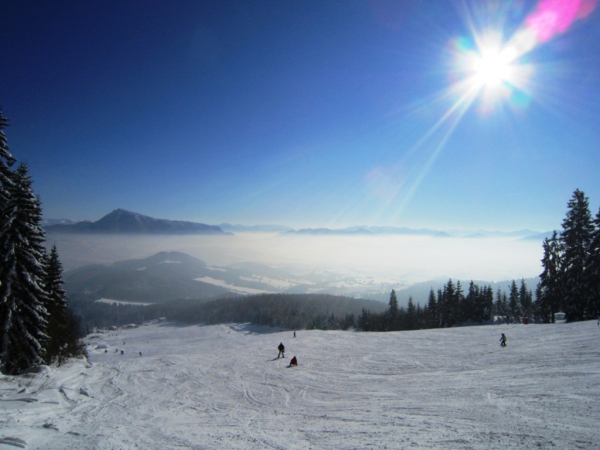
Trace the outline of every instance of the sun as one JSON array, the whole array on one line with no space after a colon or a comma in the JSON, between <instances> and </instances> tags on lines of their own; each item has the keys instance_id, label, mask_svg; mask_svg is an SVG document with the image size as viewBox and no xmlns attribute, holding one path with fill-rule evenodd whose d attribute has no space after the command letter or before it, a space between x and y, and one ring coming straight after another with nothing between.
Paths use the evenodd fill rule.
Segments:
<instances>
[{"instance_id":1,"label":"sun","mask_svg":"<svg viewBox=\"0 0 600 450\"><path fill-rule=\"evenodd\" d=\"M514 69L513 63L515 58L516 52L510 47L502 49L493 47L481 49L479 53L474 53L471 63L470 71L472 74L472 82L475 87L479 88L494 89L500 87L505 83L512 83L514 76Z\"/></svg>"}]
</instances>

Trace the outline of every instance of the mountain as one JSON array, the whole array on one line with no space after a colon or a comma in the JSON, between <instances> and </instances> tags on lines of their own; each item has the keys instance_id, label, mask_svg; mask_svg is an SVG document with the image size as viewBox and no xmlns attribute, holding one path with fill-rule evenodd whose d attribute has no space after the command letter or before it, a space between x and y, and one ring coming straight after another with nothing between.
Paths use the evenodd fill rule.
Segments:
<instances>
[{"instance_id":1,"label":"mountain","mask_svg":"<svg viewBox=\"0 0 600 450\"><path fill-rule=\"evenodd\" d=\"M230 292L226 289L216 285L195 280L195 278L206 276L210 271L203 261L180 252L162 252L145 259L128 260L115 263L109 266L97 265L86 266L72 271L65 272L64 278L67 295L87 294L96 299L105 298L124 301L160 303L172 300L190 298L190 299L213 298Z\"/></svg>"},{"instance_id":2,"label":"mountain","mask_svg":"<svg viewBox=\"0 0 600 450\"><path fill-rule=\"evenodd\" d=\"M413 229L404 227L374 226L354 226L340 229L318 228L314 229L312 228L300 229L296 231L287 231L291 234L308 235L361 235L365 236L382 235L411 235L434 236L446 237L450 235L442 231L439 231L427 229Z\"/></svg>"},{"instance_id":3,"label":"mountain","mask_svg":"<svg viewBox=\"0 0 600 450\"><path fill-rule=\"evenodd\" d=\"M43 219L42 222L42 226L44 227L54 225L71 225L76 223L75 221L67 219L54 219L50 218L48 219Z\"/></svg>"},{"instance_id":4,"label":"mountain","mask_svg":"<svg viewBox=\"0 0 600 450\"><path fill-rule=\"evenodd\" d=\"M218 225L222 230L230 232L237 232L260 233L283 233L285 232L294 231L294 229L290 227L278 225L263 224L247 226L248 225L234 225L227 223L223 223Z\"/></svg>"},{"instance_id":5,"label":"mountain","mask_svg":"<svg viewBox=\"0 0 600 450\"><path fill-rule=\"evenodd\" d=\"M45 226L46 233L86 233L109 234L174 234L178 235L187 234L213 234L217 235L232 234L222 230L220 227L206 224L183 221L175 221L163 219L157 219L137 213L128 211L121 209L117 209L95 222L86 221L73 224L60 224Z\"/></svg>"},{"instance_id":6,"label":"mountain","mask_svg":"<svg viewBox=\"0 0 600 450\"><path fill-rule=\"evenodd\" d=\"M550 239L555 231L548 231L548 232L527 236L520 239L522 240L535 241L539 241L541 246L541 244L546 238Z\"/></svg>"}]
</instances>

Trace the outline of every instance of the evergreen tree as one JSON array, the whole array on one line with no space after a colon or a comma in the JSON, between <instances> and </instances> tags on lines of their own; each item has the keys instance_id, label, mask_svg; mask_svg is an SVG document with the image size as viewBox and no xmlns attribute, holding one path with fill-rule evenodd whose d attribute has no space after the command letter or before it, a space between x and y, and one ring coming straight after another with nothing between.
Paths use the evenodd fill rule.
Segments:
<instances>
[{"instance_id":1,"label":"evergreen tree","mask_svg":"<svg viewBox=\"0 0 600 450\"><path fill-rule=\"evenodd\" d=\"M521 279L521 284L519 290L519 300L521 307L523 315L527 317L531 316L533 308L533 297L531 291L528 290L524 279Z\"/></svg>"},{"instance_id":2,"label":"evergreen tree","mask_svg":"<svg viewBox=\"0 0 600 450\"><path fill-rule=\"evenodd\" d=\"M594 229L589 207L589 201L583 192L577 189L568 203L567 215L562 224L563 230L560 237L563 248L562 268L566 319L570 322L582 320L586 317L587 301L588 296L586 290L585 269L588 251Z\"/></svg>"},{"instance_id":3,"label":"evergreen tree","mask_svg":"<svg viewBox=\"0 0 600 450\"><path fill-rule=\"evenodd\" d=\"M444 313L444 322L446 327L450 327L455 325L457 321L458 302L456 302L457 297L456 292L456 288L454 284L450 278L448 282L444 287L443 291Z\"/></svg>"},{"instance_id":4,"label":"evergreen tree","mask_svg":"<svg viewBox=\"0 0 600 450\"><path fill-rule=\"evenodd\" d=\"M389 312L390 316L395 317L397 316L398 311L399 307L397 297L394 289L393 288L390 295L389 306Z\"/></svg>"},{"instance_id":5,"label":"evergreen tree","mask_svg":"<svg viewBox=\"0 0 600 450\"><path fill-rule=\"evenodd\" d=\"M600 317L600 208L594 220L594 229L591 235L587 253L587 258L585 266L585 280L586 290L588 294L587 303L587 308L591 316Z\"/></svg>"},{"instance_id":6,"label":"evergreen tree","mask_svg":"<svg viewBox=\"0 0 600 450\"><path fill-rule=\"evenodd\" d=\"M48 302L43 283L45 277L43 262L45 251L43 246L44 233L41 227L41 208L39 199L34 195L31 186L32 182L27 172L27 166L23 164L13 173L12 185L7 188L8 198L3 210L2 225L0 232L0 253L3 258L0 278L3 287L0 300L2 324L1 335L1 362L4 372L8 374L17 374L30 367L43 361L44 349L46 341L47 313L45 306Z\"/></svg>"},{"instance_id":7,"label":"evergreen tree","mask_svg":"<svg viewBox=\"0 0 600 450\"><path fill-rule=\"evenodd\" d=\"M14 164L15 160L9 151L9 148L7 144L7 140L3 130L8 126L8 120L2 115L2 111L0 106L0 213L4 208L8 197L7 190L12 184L13 173L10 167Z\"/></svg>"},{"instance_id":8,"label":"evergreen tree","mask_svg":"<svg viewBox=\"0 0 600 450\"><path fill-rule=\"evenodd\" d=\"M409 296L408 304L407 309L406 326L405 324L406 329L411 330L416 328L416 311L412 296Z\"/></svg>"},{"instance_id":9,"label":"evergreen tree","mask_svg":"<svg viewBox=\"0 0 600 450\"><path fill-rule=\"evenodd\" d=\"M508 302L509 310L510 314L513 319L518 319L521 310L519 302L519 292L515 280L513 280L509 288L509 298Z\"/></svg>"},{"instance_id":10,"label":"evergreen tree","mask_svg":"<svg viewBox=\"0 0 600 450\"><path fill-rule=\"evenodd\" d=\"M427 322L427 327L431 328L435 328L439 327L439 322L438 311L435 293L431 287L429 295L427 309L428 315Z\"/></svg>"},{"instance_id":11,"label":"evergreen tree","mask_svg":"<svg viewBox=\"0 0 600 450\"><path fill-rule=\"evenodd\" d=\"M438 327L443 328L447 326L448 315L447 310L447 305L445 301L444 295L442 290L438 288L437 295L437 301L438 321L439 319Z\"/></svg>"},{"instance_id":12,"label":"evergreen tree","mask_svg":"<svg viewBox=\"0 0 600 450\"><path fill-rule=\"evenodd\" d=\"M543 271L540 275L540 283L537 298L537 306L543 320L551 323L555 323L555 313L560 310L562 301L562 280L561 243L555 230L551 238L545 238L543 244L543 250L544 252L542 262Z\"/></svg>"},{"instance_id":13,"label":"evergreen tree","mask_svg":"<svg viewBox=\"0 0 600 450\"><path fill-rule=\"evenodd\" d=\"M78 321L68 309L65 292L63 288L62 269L56 246L53 246L49 255L44 259L46 276L44 282L47 298L46 308L49 315L47 331L48 339L46 346L45 360L47 364L56 362L60 365L69 357L85 354L84 346L80 341L80 333Z\"/></svg>"},{"instance_id":14,"label":"evergreen tree","mask_svg":"<svg viewBox=\"0 0 600 450\"><path fill-rule=\"evenodd\" d=\"M493 314L494 306L494 294L491 285L489 285L484 289L483 298L483 321L487 321L491 320Z\"/></svg>"},{"instance_id":15,"label":"evergreen tree","mask_svg":"<svg viewBox=\"0 0 600 450\"><path fill-rule=\"evenodd\" d=\"M495 313L496 315L501 316L506 316L507 314L502 301L503 297L503 293L500 288L498 288L496 296L496 302L494 307Z\"/></svg>"}]
</instances>

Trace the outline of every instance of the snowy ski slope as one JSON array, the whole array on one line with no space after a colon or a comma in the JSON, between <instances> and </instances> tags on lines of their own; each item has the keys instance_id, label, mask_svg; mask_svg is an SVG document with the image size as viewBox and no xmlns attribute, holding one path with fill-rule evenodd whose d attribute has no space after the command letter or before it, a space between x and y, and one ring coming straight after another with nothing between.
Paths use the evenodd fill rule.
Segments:
<instances>
[{"instance_id":1,"label":"snowy ski slope","mask_svg":"<svg viewBox=\"0 0 600 450\"><path fill-rule=\"evenodd\" d=\"M493 326L387 333L366 333L331 331L298 331L294 340L291 331L276 332L247 325L191 326L163 323L89 336L90 362L80 360L33 375L0 378L0 448L59 449L377 449L422 448L463 449L600 448L600 331L595 320L576 324ZM286 344L286 359L276 359L278 342ZM501 348L498 340L502 331L508 336L508 347ZM292 356L298 356L299 367L286 368Z\"/></svg>"}]
</instances>

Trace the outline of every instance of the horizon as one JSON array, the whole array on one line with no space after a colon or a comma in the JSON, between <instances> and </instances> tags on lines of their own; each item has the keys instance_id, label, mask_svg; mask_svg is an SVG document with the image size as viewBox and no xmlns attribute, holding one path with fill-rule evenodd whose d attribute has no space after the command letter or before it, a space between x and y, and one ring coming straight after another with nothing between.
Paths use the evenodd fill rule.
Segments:
<instances>
[{"instance_id":1,"label":"horizon","mask_svg":"<svg viewBox=\"0 0 600 450\"><path fill-rule=\"evenodd\" d=\"M401 226L356 224L345 227L327 228L331 230L343 230L349 228L388 228L418 230L441 231L468 232L477 232L500 233L506 234L524 232L535 234L541 234L553 231L554 230L533 230L526 228L503 231L496 229L495 230L478 228L479 229L459 228L450 229L432 228L427 228L423 227L415 228ZM76 221L66 217L60 218L44 218L42 222L59 221L70 221L74 223L85 222L95 222L117 211L122 211L147 217L158 220L179 221L162 217L152 217L142 213L121 208L116 208L108 213L104 214L96 219L84 219ZM249 227L274 226L287 227L294 231L303 230L316 230L325 228L323 227L317 227L295 228L288 225L277 223L252 223L223 222L219 223L210 223L206 225L219 226L228 225L234 227ZM183 220L183 221L195 223L202 223L200 222Z\"/></svg>"},{"instance_id":2,"label":"horizon","mask_svg":"<svg viewBox=\"0 0 600 450\"><path fill-rule=\"evenodd\" d=\"M134 2L68 1L56 4L35 0L5 4L0 15L0 40L5 43L1 64L0 105L11 126L4 130L14 158L27 163L46 217L78 221L99 219L116 205L151 217L211 224L278 224L295 228L345 228L360 224L441 230L460 229L508 232L525 229L547 231L559 229L573 191L580 189L589 197L592 215L599 209L600 178L595 173L600 165L600 105L592 100L600 96L600 15L597 0L500 2L354 1L343 3L308 1L303 3L211 1L193 3L147 2L142 6Z\"/></svg>"}]
</instances>

